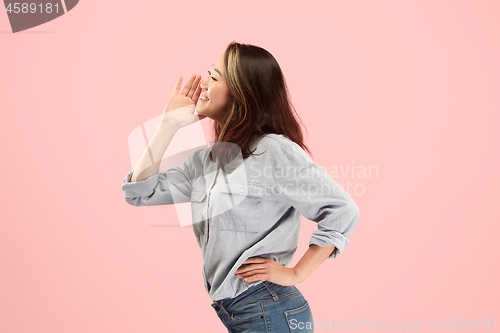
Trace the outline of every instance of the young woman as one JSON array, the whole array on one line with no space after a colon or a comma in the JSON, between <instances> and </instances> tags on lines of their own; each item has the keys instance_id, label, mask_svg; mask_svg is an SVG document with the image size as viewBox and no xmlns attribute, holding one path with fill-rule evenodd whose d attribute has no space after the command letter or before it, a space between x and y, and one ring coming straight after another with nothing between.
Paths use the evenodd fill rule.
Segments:
<instances>
[{"instance_id":1,"label":"young woman","mask_svg":"<svg viewBox=\"0 0 500 333\"><path fill-rule=\"evenodd\" d=\"M201 75L193 75L181 92L182 76L178 80L173 93L164 111L161 123L136 167L128 173L122 185L126 202L135 206L170 204L191 201L194 233L201 248L204 261L202 273L206 289L213 301L212 307L230 332L313 332L313 318L308 302L294 285L303 281L327 258L335 258L346 249L348 238L359 220L359 209L350 196L319 166L309 158L295 111L290 101L283 74L276 60L268 51L256 46L232 42L213 64L207 79L201 81ZM182 166L158 172L162 157L177 130L208 116L214 121L215 145L199 150L188 156ZM318 223L318 230L312 233L308 249L296 266L288 267L297 248L301 215Z\"/></svg>"}]
</instances>

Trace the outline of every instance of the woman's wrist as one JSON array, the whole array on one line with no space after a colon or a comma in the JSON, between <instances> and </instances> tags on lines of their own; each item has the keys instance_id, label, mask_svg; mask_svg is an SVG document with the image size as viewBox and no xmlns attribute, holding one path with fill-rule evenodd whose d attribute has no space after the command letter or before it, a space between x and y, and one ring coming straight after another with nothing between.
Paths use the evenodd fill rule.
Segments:
<instances>
[{"instance_id":1,"label":"woman's wrist","mask_svg":"<svg viewBox=\"0 0 500 333\"><path fill-rule=\"evenodd\" d=\"M291 268L294 281L294 284L297 284L303 282L307 277L300 274L300 271L295 268L297 267L293 267Z\"/></svg>"},{"instance_id":2,"label":"woman's wrist","mask_svg":"<svg viewBox=\"0 0 500 333\"><path fill-rule=\"evenodd\" d=\"M175 132L180 128L178 124L175 120L165 116L165 113L164 113L161 120L158 130L158 131L162 131Z\"/></svg>"}]
</instances>

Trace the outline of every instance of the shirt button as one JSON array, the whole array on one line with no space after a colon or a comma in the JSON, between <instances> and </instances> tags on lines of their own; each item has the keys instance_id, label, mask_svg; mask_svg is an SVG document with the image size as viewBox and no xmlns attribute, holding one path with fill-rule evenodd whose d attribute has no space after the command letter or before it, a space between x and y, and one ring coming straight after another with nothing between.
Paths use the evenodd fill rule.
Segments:
<instances>
[{"instance_id":1,"label":"shirt button","mask_svg":"<svg viewBox=\"0 0 500 333\"><path fill-rule=\"evenodd\" d=\"M220 310L220 307L219 306L215 306L215 310L218 311Z\"/></svg>"},{"instance_id":2,"label":"shirt button","mask_svg":"<svg viewBox=\"0 0 500 333\"><path fill-rule=\"evenodd\" d=\"M240 189L241 194L242 193L244 192L244 188L242 186Z\"/></svg>"}]
</instances>

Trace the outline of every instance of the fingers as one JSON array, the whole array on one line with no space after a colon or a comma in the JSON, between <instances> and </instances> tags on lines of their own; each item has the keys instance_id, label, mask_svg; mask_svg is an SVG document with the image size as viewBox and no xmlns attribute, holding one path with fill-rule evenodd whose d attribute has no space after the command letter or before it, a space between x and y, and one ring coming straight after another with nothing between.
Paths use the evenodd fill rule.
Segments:
<instances>
[{"instance_id":1,"label":"fingers","mask_svg":"<svg viewBox=\"0 0 500 333\"><path fill-rule=\"evenodd\" d=\"M190 90L194 80L195 80L196 76L194 73L187 82L183 89L180 95L187 96Z\"/></svg>"},{"instance_id":2,"label":"fingers","mask_svg":"<svg viewBox=\"0 0 500 333\"><path fill-rule=\"evenodd\" d=\"M192 98L191 98L194 103L197 103L201 93L201 85L199 84L201 81L201 74L200 76L200 80L199 80L193 95Z\"/></svg>"},{"instance_id":3,"label":"fingers","mask_svg":"<svg viewBox=\"0 0 500 333\"><path fill-rule=\"evenodd\" d=\"M201 75L197 75L196 74L195 79L192 83L189 91L187 95L187 97L191 99L195 102L197 101L194 99L193 98L196 91L199 87L199 82L201 78Z\"/></svg>"},{"instance_id":4,"label":"fingers","mask_svg":"<svg viewBox=\"0 0 500 333\"><path fill-rule=\"evenodd\" d=\"M247 282L251 282L255 281L262 280L268 281L268 278L266 274L257 274L252 276L244 278L244 281Z\"/></svg>"},{"instance_id":5,"label":"fingers","mask_svg":"<svg viewBox=\"0 0 500 333\"><path fill-rule=\"evenodd\" d=\"M180 94L189 98L195 103L197 103L197 101L201 93L201 87L199 83L200 83L201 79L201 75L199 75L193 74L187 82L184 87L181 93ZM183 77L181 76L180 76L176 84L173 95L174 94L179 94L180 89L182 84Z\"/></svg>"},{"instance_id":6,"label":"fingers","mask_svg":"<svg viewBox=\"0 0 500 333\"><path fill-rule=\"evenodd\" d=\"M255 270L259 270L264 269L267 267L266 264L251 264L253 265L246 266L242 268L238 268L234 273L241 274Z\"/></svg>"},{"instance_id":7,"label":"fingers","mask_svg":"<svg viewBox=\"0 0 500 333\"><path fill-rule=\"evenodd\" d=\"M175 87L173 94L177 94L179 93L183 78L184 77L180 76Z\"/></svg>"}]
</instances>

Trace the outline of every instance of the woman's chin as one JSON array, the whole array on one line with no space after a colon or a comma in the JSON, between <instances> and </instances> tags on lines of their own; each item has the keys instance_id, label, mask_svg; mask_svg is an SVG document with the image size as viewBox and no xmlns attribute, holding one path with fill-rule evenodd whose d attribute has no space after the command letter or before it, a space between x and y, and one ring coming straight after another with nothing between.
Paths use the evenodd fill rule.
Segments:
<instances>
[{"instance_id":1,"label":"woman's chin","mask_svg":"<svg viewBox=\"0 0 500 333\"><path fill-rule=\"evenodd\" d=\"M196 112L202 119L209 118L210 118L209 116L205 114L202 110L200 111L201 110L196 110Z\"/></svg>"},{"instance_id":2,"label":"woman's chin","mask_svg":"<svg viewBox=\"0 0 500 333\"><path fill-rule=\"evenodd\" d=\"M203 108L204 110L203 106L198 103L195 107L195 111L199 114L201 115L203 112Z\"/></svg>"}]
</instances>

